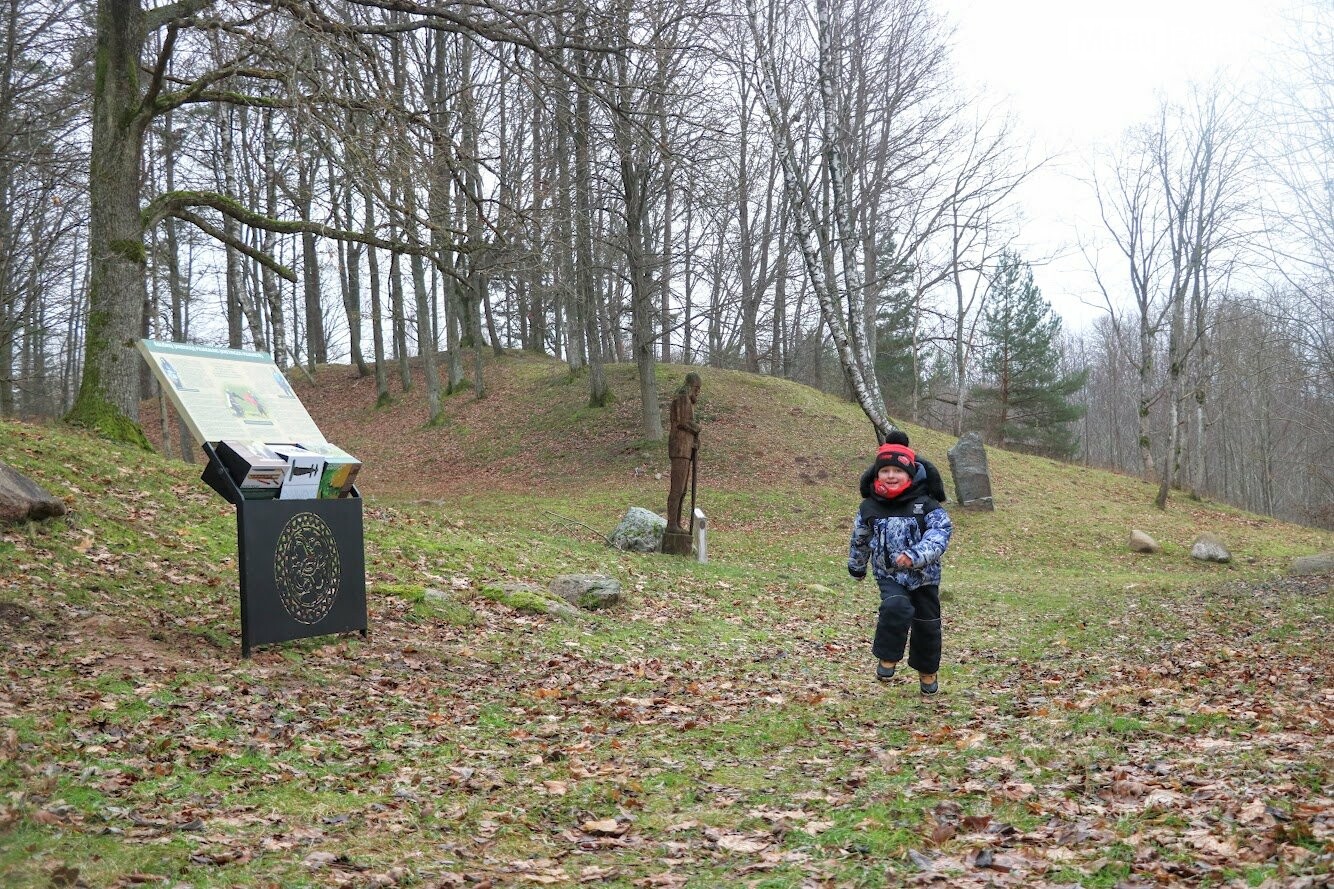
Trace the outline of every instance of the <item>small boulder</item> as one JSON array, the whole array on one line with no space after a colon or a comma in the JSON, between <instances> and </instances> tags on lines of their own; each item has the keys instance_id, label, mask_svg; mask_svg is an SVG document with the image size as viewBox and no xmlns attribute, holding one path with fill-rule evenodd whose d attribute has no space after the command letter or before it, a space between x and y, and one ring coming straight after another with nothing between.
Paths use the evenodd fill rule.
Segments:
<instances>
[{"instance_id":1,"label":"small boulder","mask_svg":"<svg viewBox=\"0 0 1334 889\"><path fill-rule=\"evenodd\" d=\"M1334 551L1328 551L1298 558L1293 561L1288 573L1293 576L1312 576L1334 574Z\"/></svg>"},{"instance_id":2,"label":"small boulder","mask_svg":"<svg viewBox=\"0 0 1334 889\"><path fill-rule=\"evenodd\" d=\"M630 507L610 537L611 545L623 551L647 553L654 553L660 550L661 542L667 526L666 520L652 511L638 507Z\"/></svg>"},{"instance_id":3,"label":"small boulder","mask_svg":"<svg viewBox=\"0 0 1334 889\"><path fill-rule=\"evenodd\" d=\"M53 496L22 474L0 460L0 524L13 524L25 521L38 521L66 514L66 508L63 501Z\"/></svg>"},{"instance_id":4,"label":"small boulder","mask_svg":"<svg viewBox=\"0 0 1334 889\"><path fill-rule=\"evenodd\" d=\"M546 607L545 613L552 617L568 622L578 622L581 617L579 610L566 602L549 601Z\"/></svg>"},{"instance_id":5,"label":"small boulder","mask_svg":"<svg viewBox=\"0 0 1334 889\"><path fill-rule=\"evenodd\" d=\"M521 612L532 614L543 614L572 622L580 619L579 611L566 602L552 597L539 586L522 582L507 582L483 585L480 590L481 595Z\"/></svg>"},{"instance_id":6,"label":"small boulder","mask_svg":"<svg viewBox=\"0 0 1334 889\"><path fill-rule=\"evenodd\" d=\"M551 592L569 602L589 610L596 610L613 606L619 603L622 595L622 587L616 579L603 575L578 574L556 576L551 583L550 588Z\"/></svg>"},{"instance_id":7,"label":"small boulder","mask_svg":"<svg viewBox=\"0 0 1334 889\"><path fill-rule=\"evenodd\" d=\"M1232 555L1221 539L1216 535L1210 532L1201 532L1192 545L1190 553L1192 558L1203 561L1222 563L1229 563L1232 559Z\"/></svg>"},{"instance_id":8,"label":"small boulder","mask_svg":"<svg viewBox=\"0 0 1334 889\"><path fill-rule=\"evenodd\" d=\"M1137 529L1131 531L1128 545L1131 551L1141 553L1157 553L1161 552L1161 546L1147 533Z\"/></svg>"},{"instance_id":9,"label":"small boulder","mask_svg":"<svg viewBox=\"0 0 1334 889\"><path fill-rule=\"evenodd\" d=\"M458 600L448 592L439 589L431 588L426 588L423 592L423 599L427 604L442 606L451 604Z\"/></svg>"}]
</instances>

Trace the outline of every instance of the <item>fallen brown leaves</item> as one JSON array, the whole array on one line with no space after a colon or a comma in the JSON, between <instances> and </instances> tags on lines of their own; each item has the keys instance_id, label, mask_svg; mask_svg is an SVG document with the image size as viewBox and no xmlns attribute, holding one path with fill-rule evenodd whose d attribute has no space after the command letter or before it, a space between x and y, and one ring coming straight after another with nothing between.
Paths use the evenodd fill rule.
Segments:
<instances>
[{"instance_id":1,"label":"fallen brown leaves","mask_svg":"<svg viewBox=\"0 0 1334 889\"><path fill-rule=\"evenodd\" d=\"M372 594L370 638L307 640L237 661L232 565L203 567L200 534L157 529L159 544L190 557L141 559L69 527L74 566L48 563L23 535L13 534L0 582L27 594L0 627L6 683L0 683L0 831L23 837L32 854L5 861L18 885L136 885L168 880L199 886L308 884L321 886L742 885L767 879L793 886L920 884L987 886L1315 885L1330 872L1334 825L1328 778L1334 710L1327 612L1301 605L1312 592L1275 584L1179 595L1160 611L1151 592L1127 592L1136 609L1077 616L1095 629L1080 640L1075 619L1048 645L992 621L992 599L951 603L942 695L920 701L913 682L875 684L864 648L872 612L858 591L628 567L631 604L593 624L569 627L470 597L476 621L463 627L417 615L407 598ZM377 537L389 525L431 526L441 538L478 530L384 506L367 509L371 582L394 581L399 553L381 550ZM465 595L475 586L466 564L439 565L421 551L403 558L432 583ZM112 485L129 522L150 531L168 520ZM147 592L166 578L173 587L169 604Z\"/></svg>"}]
</instances>

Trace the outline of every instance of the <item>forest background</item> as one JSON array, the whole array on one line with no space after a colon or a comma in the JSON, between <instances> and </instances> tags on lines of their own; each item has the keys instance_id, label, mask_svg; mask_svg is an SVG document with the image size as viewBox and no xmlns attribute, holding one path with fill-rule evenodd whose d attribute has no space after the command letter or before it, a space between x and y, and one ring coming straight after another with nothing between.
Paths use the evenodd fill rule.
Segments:
<instances>
[{"instance_id":1,"label":"forest background","mask_svg":"<svg viewBox=\"0 0 1334 889\"><path fill-rule=\"evenodd\" d=\"M643 439L663 438L655 363L702 364L790 378L855 398L880 436L899 418L954 432L981 429L989 442L1137 473L1158 482L1160 506L1175 490L1222 497L1249 509L1328 528L1334 501L1334 301L1334 3L1298 4L1284 68L1260 90L1220 80L1195 86L1091 162L1085 181L1101 212L1098 275L1103 305L1088 327L1067 331L1033 282L1017 195L1048 158L1032 157L1014 120L954 77L950 23L927 0L544 3L254 3L9 0L0 16L0 415L66 417L118 437L136 438L139 401L153 386L129 342L140 336L260 349L292 369L345 360L374 381L379 404L424 386L429 424L438 421L442 396L465 388L487 398L484 350L524 349L558 356L587 384L590 405L607 404L606 364L635 364ZM188 459L194 445L177 431L162 437Z\"/></svg>"}]
</instances>

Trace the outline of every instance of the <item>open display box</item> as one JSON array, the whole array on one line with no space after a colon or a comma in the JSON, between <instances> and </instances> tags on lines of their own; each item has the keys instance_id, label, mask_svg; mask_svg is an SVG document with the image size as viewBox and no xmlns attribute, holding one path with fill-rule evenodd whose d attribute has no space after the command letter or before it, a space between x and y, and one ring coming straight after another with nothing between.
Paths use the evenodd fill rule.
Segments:
<instances>
[{"instance_id":1,"label":"open display box","mask_svg":"<svg viewBox=\"0 0 1334 889\"><path fill-rule=\"evenodd\" d=\"M168 396L209 459L201 479L236 508L242 642L242 656L249 657L253 646L329 634L368 630L365 581L362 499L346 474L331 496L320 497L313 487L311 496L294 500L271 495L256 497L249 471L238 473L235 456L229 453L230 469L214 445L223 442L300 442L311 451L323 450L355 460L326 441L284 377L268 354L141 340L136 344Z\"/></svg>"}]
</instances>

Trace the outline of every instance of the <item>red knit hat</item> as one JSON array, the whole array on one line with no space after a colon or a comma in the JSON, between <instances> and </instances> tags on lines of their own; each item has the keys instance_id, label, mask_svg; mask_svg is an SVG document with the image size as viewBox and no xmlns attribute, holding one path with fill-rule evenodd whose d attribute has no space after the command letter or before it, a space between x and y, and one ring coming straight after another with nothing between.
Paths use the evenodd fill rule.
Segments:
<instances>
[{"instance_id":1,"label":"red knit hat","mask_svg":"<svg viewBox=\"0 0 1334 889\"><path fill-rule=\"evenodd\" d=\"M915 452L910 448L904 445L888 443L880 446L878 450L873 470L878 473L885 466L893 465L903 470L910 478L915 475L917 468Z\"/></svg>"}]
</instances>

